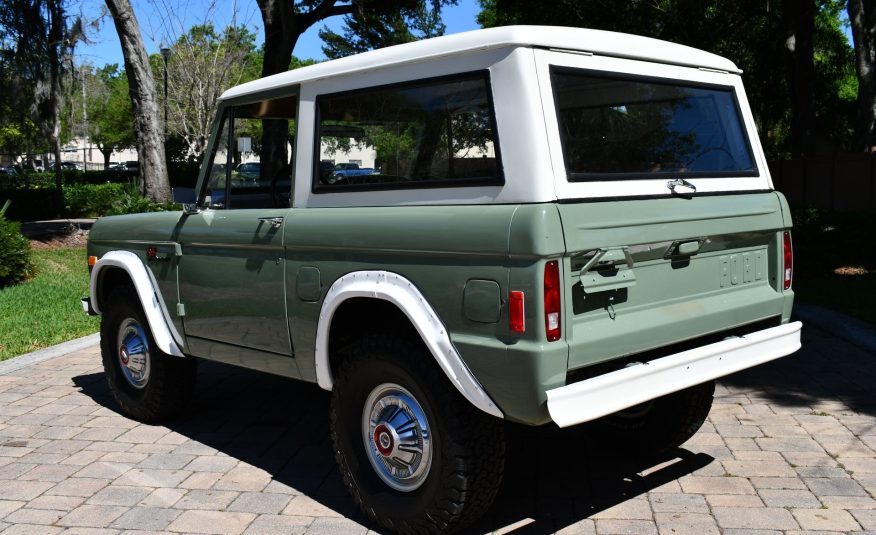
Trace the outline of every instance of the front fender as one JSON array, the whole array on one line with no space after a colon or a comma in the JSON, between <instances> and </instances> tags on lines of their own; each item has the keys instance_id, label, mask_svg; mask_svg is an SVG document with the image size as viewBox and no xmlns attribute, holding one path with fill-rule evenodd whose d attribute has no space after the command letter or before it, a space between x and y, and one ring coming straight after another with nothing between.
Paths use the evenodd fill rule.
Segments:
<instances>
[{"instance_id":1,"label":"front fender","mask_svg":"<svg viewBox=\"0 0 876 535\"><path fill-rule=\"evenodd\" d=\"M90 283L90 300L92 308L97 314L101 314L101 304L99 292L99 284L101 273L108 268L118 268L124 270L128 275L136 291L155 341L159 349L167 354L184 357L182 338L168 317L167 310L160 294L156 289L157 284L152 275L137 255L128 251L110 251L101 257L92 269Z\"/></svg>"}]
</instances>

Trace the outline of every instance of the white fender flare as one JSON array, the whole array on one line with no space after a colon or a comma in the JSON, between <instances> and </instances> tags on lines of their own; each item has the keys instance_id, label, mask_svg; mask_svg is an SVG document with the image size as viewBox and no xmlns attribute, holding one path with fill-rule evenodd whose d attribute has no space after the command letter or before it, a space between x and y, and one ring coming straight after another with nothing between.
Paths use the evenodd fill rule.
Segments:
<instances>
[{"instance_id":1,"label":"white fender flare","mask_svg":"<svg viewBox=\"0 0 876 535\"><path fill-rule=\"evenodd\" d=\"M160 294L156 289L157 284L152 275L137 255L128 251L112 251L103 255L97 262L91 272L90 287L90 301L92 309L97 313L101 313L98 292L98 283L101 271L108 266L122 269L127 272L134 286L139 298L154 339L159 349L167 354L183 357L181 338L172 323L167 317L166 309Z\"/></svg>"},{"instance_id":2,"label":"white fender flare","mask_svg":"<svg viewBox=\"0 0 876 535\"><path fill-rule=\"evenodd\" d=\"M391 302L404 312L416 329L432 355L451 382L468 401L484 412L503 419L503 414L470 371L452 343L447 330L430 305L412 282L397 274L384 271L360 271L350 273L336 280L329 289L322 305L317 329L315 353L315 366L318 385L325 390L332 390L333 384L329 356L328 339L332 318L338 307L348 299L356 297L376 298Z\"/></svg>"}]
</instances>

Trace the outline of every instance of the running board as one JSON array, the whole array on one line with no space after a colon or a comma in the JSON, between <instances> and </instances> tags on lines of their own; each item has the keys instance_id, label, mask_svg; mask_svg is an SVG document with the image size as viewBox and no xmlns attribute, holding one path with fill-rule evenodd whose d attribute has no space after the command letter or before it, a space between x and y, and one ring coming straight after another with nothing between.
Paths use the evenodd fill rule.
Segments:
<instances>
[{"instance_id":1,"label":"running board","mask_svg":"<svg viewBox=\"0 0 876 535\"><path fill-rule=\"evenodd\" d=\"M659 397L791 354L800 348L801 321L755 332L739 338L733 338L625 368L566 386L547 391L547 407L553 421L561 428L593 420Z\"/></svg>"}]
</instances>

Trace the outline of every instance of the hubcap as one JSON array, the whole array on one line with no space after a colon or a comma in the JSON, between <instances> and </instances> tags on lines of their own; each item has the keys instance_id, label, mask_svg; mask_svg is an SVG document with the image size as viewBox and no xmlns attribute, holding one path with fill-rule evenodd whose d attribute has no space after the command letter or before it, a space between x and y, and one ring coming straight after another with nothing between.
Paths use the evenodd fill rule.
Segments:
<instances>
[{"instance_id":1,"label":"hubcap","mask_svg":"<svg viewBox=\"0 0 876 535\"><path fill-rule=\"evenodd\" d=\"M118 354L121 371L129 384L136 389L143 389L148 382L150 370L150 359L148 343L144 330L140 324L133 318L127 318L122 322L117 339L119 344Z\"/></svg>"},{"instance_id":2,"label":"hubcap","mask_svg":"<svg viewBox=\"0 0 876 535\"><path fill-rule=\"evenodd\" d=\"M363 412L362 427L363 440L369 460L379 477L393 489L403 492L410 492L420 487L428 475L432 460L432 439L428 421L421 406L411 393L399 385L386 383L376 387L367 398Z\"/></svg>"}]
</instances>

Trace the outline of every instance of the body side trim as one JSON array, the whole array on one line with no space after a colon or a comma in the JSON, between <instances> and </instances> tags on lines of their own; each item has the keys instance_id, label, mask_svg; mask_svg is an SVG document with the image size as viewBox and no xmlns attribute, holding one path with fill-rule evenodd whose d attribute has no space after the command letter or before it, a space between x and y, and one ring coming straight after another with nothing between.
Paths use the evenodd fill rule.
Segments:
<instances>
[{"instance_id":1,"label":"body side trim","mask_svg":"<svg viewBox=\"0 0 876 535\"><path fill-rule=\"evenodd\" d=\"M626 368L547 391L547 407L552 419L561 428L593 420L656 398L791 354L800 348L801 322L794 322L755 332L739 338L732 338Z\"/></svg>"},{"instance_id":2,"label":"body side trim","mask_svg":"<svg viewBox=\"0 0 876 535\"><path fill-rule=\"evenodd\" d=\"M96 313L101 314L98 292L98 283L100 275L104 268L111 267L119 268L127 272L135 287L155 341L161 351L171 355L183 357L181 337L168 319L166 309L161 296L156 290L157 283L137 255L128 251L109 251L95 265L91 273L90 288L91 305Z\"/></svg>"},{"instance_id":3,"label":"body side trim","mask_svg":"<svg viewBox=\"0 0 876 535\"><path fill-rule=\"evenodd\" d=\"M338 307L349 298L364 297L386 300L398 306L413 324L431 353L450 381L469 402L486 413L502 418L503 414L470 371L453 345L447 330L425 298L411 282L400 275L385 271L360 271L350 273L336 280L329 289L321 307L316 337L315 362L317 381L321 389L332 390L333 382L329 359L328 339L332 318Z\"/></svg>"}]
</instances>

